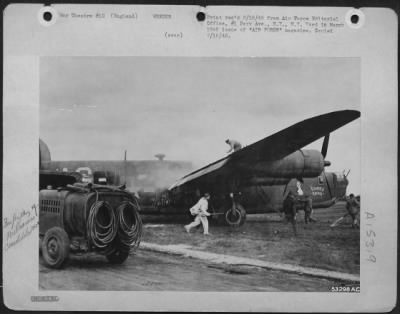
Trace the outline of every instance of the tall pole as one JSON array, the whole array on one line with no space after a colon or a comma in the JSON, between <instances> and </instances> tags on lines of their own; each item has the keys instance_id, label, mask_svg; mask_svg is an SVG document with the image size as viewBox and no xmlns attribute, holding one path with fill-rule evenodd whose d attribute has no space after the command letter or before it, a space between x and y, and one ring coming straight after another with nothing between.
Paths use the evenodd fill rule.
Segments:
<instances>
[{"instance_id":1,"label":"tall pole","mask_svg":"<svg viewBox=\"0 0 400 314\"><path fill-rule=\"evenodd\" d=\"M124 157L124 175L125 185L127 185L127 150L125 150Z\"/></svg>"}]
</instances>

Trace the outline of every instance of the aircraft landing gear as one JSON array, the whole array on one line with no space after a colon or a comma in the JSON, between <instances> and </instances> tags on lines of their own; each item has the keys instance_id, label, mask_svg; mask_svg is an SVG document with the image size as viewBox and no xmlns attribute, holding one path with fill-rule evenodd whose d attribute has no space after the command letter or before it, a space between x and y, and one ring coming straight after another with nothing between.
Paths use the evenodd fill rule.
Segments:
<instances>
[{"instance_id":1,"label":"aircraft landing gear","mask_svg":"<svg viewBox=\"0 0 400 314\"><path fill-rule=\"evenodd\" d=\"M246 212L243 207L239 204L237 204L235 209L234 207L233 207L227 210L224 215L225 221L229 226L235 227L243 225L245 221L246 217Z\"/></svg>"},{"instance_id":2,"label":"aircraft landing gear","mask_svg":"<svg viewBox=\"0 0 400 314\"><path fill-rule=\"evenodd\" d=\"M224 217L225 223L229 225L230 226L235 227L243 225L245 221L246 217L246 212L242 205L237 202L234 197L233 193L231 193L230 196L232 200L232 204L229 209L225 211Z\"/></svg>"},{"instance_id":3,"label":"aircraft landing gear","mask_svg":"<svg viewBox=\"0 0 400 314\"><path fill-rule=\"evenodd\" d=\"M221 198L217 199L212 203L210 203L210 211L211 215L210 219L215 223L219 225L227 225L233 227L237 227L243 225L245 221L246 217L246 212L243 206L236 200L236 195L240 199L240 191L236 194L232 193Z\"/></svg>"}]
</instances>

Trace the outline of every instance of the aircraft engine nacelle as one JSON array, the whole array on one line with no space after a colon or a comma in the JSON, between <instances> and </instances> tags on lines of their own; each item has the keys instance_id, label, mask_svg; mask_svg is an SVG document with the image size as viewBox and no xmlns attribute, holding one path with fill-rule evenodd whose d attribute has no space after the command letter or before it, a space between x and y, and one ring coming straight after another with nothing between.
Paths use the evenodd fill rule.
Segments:
<instances>
[{"instance_id":1,"label":"aircraft engine nacelle","mask_svg":"<svg viewBox=\"0 0 400 314\"><path fill-rule=\"evenodd\" d=\"M271 181L276 181L277 178L286 179L301 177L299 178L316 177L324 170L325 161L321 153L316 150L299 150L282 159L271 162L261 162L252 167L252 170L256 172L258 177L276 178Z\"/></svg>"}]
</instances>

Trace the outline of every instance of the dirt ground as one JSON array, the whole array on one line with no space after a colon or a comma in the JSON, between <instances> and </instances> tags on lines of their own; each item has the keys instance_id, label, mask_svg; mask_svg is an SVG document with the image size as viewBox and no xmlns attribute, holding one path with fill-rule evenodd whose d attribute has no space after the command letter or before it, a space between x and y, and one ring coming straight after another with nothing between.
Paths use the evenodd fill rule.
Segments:
<instances>
[{"instance_id":1,"label":"dirt ground","mask_svg":"<svg viewBox=\"0 0 400 314\"><path fill-rule=\"evenodd\" d=\"M107 262L105 257L93 254L71 255L63 269L55 270L44 266L42 256L40 260L39 287L45 290L78 290L173 291L312 291L327 292L334 286L346 284L338 281L298 274L246 266L229 267L196 259L143 250L139 248L123 265L112 265ZM177 222L175 218L169 219L175 223L166 223L158 217L158 221L153 219L150 224L144 216L145 226L142 241L160 244L188 244L194 249L217 253L254 258L272 262L278 262L345 272L359 275L359 230L351 229L351 220L345 219L335 228L329 228L330 224L345 212L344 204L337 204L333 208L315 211L314 217L319 221L309 225L299 222L298 229L298 237L294 237L292 225L282 222L277 214L251 216L242 227L233 229L228 227L210 224L211 236L203 236L201 227L189 234L183 228L185 221Z\"/></svg>"},{"instance_id":2,"label":"dirt ground","mask_svg":"<svg viewBox=\"0 0 400 314\"><path fill-rule=\"evenodd\" d=\"M210 236L202 235L202 226L188 234L182 226L190 221L185 218L178 223L170 223L166 224L161 222L144 218L145 226L142 241L160 244L183 244L190 245L194 249L218 253L259 259L273 262L277 262L344 272L358 275L360 271L360 230L351 228L351 219L348 217L343 220L334 228L330 228L330 224L346 212L344 203L339 203L328 209L318 209L314 211L314 217L318 222L306 225L302 219L302 213L298 218L298 236L294 236L292 225L281 220L278 214L248 216L248 220L242 227L234 228L210 224Z\"/></svg>"},{"instance_id":3,"label":"dirt ground","mask_svg":"<svg viewBox=\"0 0 400 314\"><path fill-rule=\"evenodd\" d=\"M266 291L272 292L281 291L308 291L329 292L332 286L341 286L341 282L297 274L254 268L242 267L233 271L217 265L212 265L202 261L161 253L139 250L129 258L123 265L112 265L107 262L105 257L97 255L71 256L69 260L63 269L51 269L44 266L42 257L40 257L39 287L43 290L62 290L145 291Z\"/></svg>"}]
</instances>

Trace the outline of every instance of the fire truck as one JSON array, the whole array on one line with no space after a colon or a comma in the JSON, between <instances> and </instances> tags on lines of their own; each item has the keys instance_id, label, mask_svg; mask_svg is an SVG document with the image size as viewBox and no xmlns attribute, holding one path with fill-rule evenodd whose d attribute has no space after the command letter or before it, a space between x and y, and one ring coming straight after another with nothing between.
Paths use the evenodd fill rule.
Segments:
<instances>
[{"instance_id":1,"label":"fire truck","mask_svg":"<svg viewBox=\"0 0 400 314\"><path fill-rule=\"evenodd\" d=\"M60 172L41 170L39 182L39 205L40 211L39 224L40 247L45 265L52 268L60 268L64 265L70 254L92 252L104 255L110 263L117 264L123 263L138 247L141 239L142 231L142 223L139 213L139 205L134 195L125 190L125 186L100 185L89 182L82 182L82 174L75 172Z\"/></svg>"}]
</instances>

